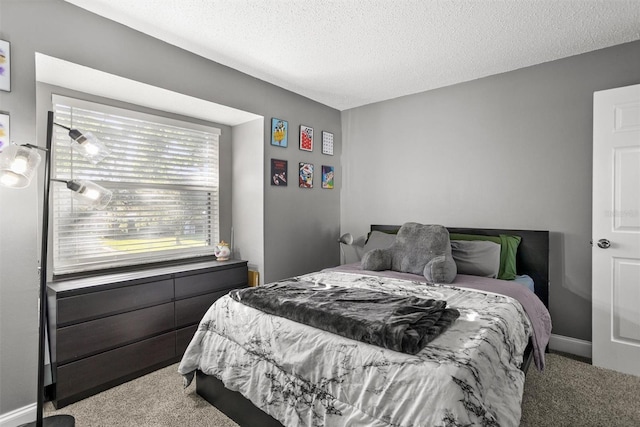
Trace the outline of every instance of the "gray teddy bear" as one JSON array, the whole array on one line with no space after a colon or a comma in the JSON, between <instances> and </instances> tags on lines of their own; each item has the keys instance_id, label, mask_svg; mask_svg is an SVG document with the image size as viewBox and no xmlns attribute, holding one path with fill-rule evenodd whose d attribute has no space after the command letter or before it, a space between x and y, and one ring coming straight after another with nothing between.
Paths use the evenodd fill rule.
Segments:
<instances>
[{"instance_id":1,"label":"gray teddy bear","mask_svg":"<svg viewBox=\"0 0 640 427\"><path fill-rule=\"evenodd\" d=\"M440 225L425 225L412 222L407 222L399 229L395 241L389 248L372 250L364 254L361 264L363 269L375 271L388 270L418 274L422 274L430 283L452 283L458 271L452 255L448 229Z\"/></svg>"}]
</instances>

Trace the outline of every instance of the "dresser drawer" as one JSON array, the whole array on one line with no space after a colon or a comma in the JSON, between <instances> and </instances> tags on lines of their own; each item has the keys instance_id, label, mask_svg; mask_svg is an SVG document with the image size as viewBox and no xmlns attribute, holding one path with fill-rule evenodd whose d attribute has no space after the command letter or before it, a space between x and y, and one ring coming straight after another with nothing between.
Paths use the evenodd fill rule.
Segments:
<instances>
[{"instance_id":1,"label":"dresser drawer","mask_svg":"<svg viewBox=\"0 0 640 427\"><path fill-rule=\"evenodd\" d=\"M245 264L244 266L185 276L175 278L175 298L179 299L211 292L224 289L228 289L246 286L248 279L248 270Z\"/></svg>"},{"instance_id":2,"label":"dresser drawer","mask_svg":"<svg viewBox=\"0 0 640 427\"><path fill-rule=\"evenodd\" d=\"M57 408L130 379L136 374L163 364L167 364L175 359L175 331L113 350L57 367L57 381L55 403Z\"/></svg>"},{"instance_id":3,"label":"dresser drawer","mask_svg":"<svg viewBox=\"0 0 640 427\"><path fill-rule=\"evenodd\" d=\"M229 290L224 290L203 295L198 296L176 301L175 303L176 319L176 326L179 328L191 324L199 322L209 308L215 301L229 292Z\"/></svg>"},{"instance_id":4,"label":"dresser drawer","mask_svg":"<svg viewBox=\"0 0 640 427\"><path fill-rule=\"evenodd\" d=\"M54 406L60 408L152 371L179 361L197 329L199 322L213 302L231 290L247 286L247 261L232 260L227 262L209 261L183 265L171 265L146 270L122 272L48 283L47 294L49 329L53 381L51 393Z\"/></svg>"},{"instance_id":5,"label":"dresser drawer","mask_svg":"<svg viewBox=\"0 0 640 427\"><path fill-rule=\"evenodd\" d=\"M57 329L56 341L57 361L58 365L92 354L126 344L174 329L174 308L173 303L166 303L161 305L133 311Z\"/></svg>"},{"instance_id":6,"label":"dresser drawer","mask_svg":"<svg viewBox=\"0 0 640 427\"><path fill-rule=\"evenodd\" d=\"M160 304L160 303L172 301L173 297L173 279L121 287L119 288L95 292L69 297L64 297L57 300L57 323L58 327L68 324L96 318L115 313L133 310L142 307Z\"/></svg>"},{"instance_id":7,"label":"dresser drawer","mask_svg":"<svg viewBox=\"0 0 640 427\"><path fill-rule=\"evenodd\" d=\"M180 329L176 331L176 353L179 358L183 356L195 333L197 331L198 325L193 325L188 327Z\"/></svg>"}]
</instances>

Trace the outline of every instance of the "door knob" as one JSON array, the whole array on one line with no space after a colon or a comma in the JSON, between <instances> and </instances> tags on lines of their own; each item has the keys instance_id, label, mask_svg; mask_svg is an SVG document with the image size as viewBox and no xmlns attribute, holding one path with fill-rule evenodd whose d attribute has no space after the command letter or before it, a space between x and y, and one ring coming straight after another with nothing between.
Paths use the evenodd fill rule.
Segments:
<instances>
[{"instance_id":1,"label":"door knob","mask_svg":"<svg viewBox=\"0 0 640 427\"><path fill-rule=\"evenodd\" d=\"M600 239L597 244L599 248L606 249L610 247L611 245L610 241L606 239Z\"/></svg>"}]
</instances>

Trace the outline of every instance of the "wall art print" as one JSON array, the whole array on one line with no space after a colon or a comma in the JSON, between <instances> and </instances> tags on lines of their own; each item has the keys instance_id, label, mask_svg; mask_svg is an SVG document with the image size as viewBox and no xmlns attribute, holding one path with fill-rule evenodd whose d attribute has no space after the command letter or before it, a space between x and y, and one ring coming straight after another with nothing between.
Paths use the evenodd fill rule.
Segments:
<instances>
[{"instance_id":1,"label":"wall art print","mask_svg":"<svg viewBox=\"0 0 640 427\"><path fill-rule=\"evenodd\" d=\"M334 167L332 166L328 166L322 165L322 188L325 189L333 189L334 187Z\"/></svg>"},{"instance_id":2,"label":"wall art print","mask_svg":"<svg viewBox=\"0 0 640 427\"><path fill-rule=\"evenodd\" d=\"M4 40L0 40L0 90L9 92L11 87L11 80L10 73L11 69L10 62L10 43Z\"/></svg>"},{"instance_id":3,"label":"wall art print","mask_svg":"<svg viewBox=\"0 0 640 427\"><path fill-rule=\"evenodd\" d=\"M10 121L10 116L5 113L0 113L0 152L9 145L10 141L10 131L9 127Z\"/></svg>"},{"instance_id":4,"label":"wall art print","mask_svg":"<svg viewBox=\"0 0 640 427\"><path fill-rule=\"evenodd\" d=\"M272 118L271 144L277 146L286 148L288 145L288 123L287 121L275 118Z\"/></svg>"},{"instance_id":5,"label":"wall art print","mask_svg":"<svg viewBox=\"0 0 640 427\"><path fill-rule=\"evenodd\" d=\"M299 146L300 150L309 151L313 151L313 128L304 125L300 125L300 144Z\"/></svg>"},{"instance_id":6,"label":"wall art print","mask_svg":"<svg viewBox=\"0 0 640 427\"><path fill-rule=\"evenodd\" d=\"M309 163L299 162L299 188L313 188L313 178L314 168L313 164Z\"/></svg>"},{"instance_id":7,"label":"wall art print","mask_svg":"<svg viewBox=\"0 0 640 427\"><path fill-rule=\"evenodd\" d=\"M333 133L322 131L322 153L328 155L333 155L334 153L334 137Z\"/></svg>"},{"instance_id":8,"label":"wall art print","mask_svg":"<svg viewBox=\"0 0 640 427\"><path fill-rule=\"evenodd\" d=\"M271 185L276 186L287 186L288 160L271 159Z\"/></svg>"}]
</instances>

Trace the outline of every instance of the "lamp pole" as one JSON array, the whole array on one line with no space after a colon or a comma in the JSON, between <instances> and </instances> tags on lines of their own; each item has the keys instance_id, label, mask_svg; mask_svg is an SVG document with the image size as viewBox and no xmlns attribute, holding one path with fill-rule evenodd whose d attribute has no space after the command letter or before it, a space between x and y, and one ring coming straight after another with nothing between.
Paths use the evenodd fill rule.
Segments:
<instances>
[{"instance_id":1,"label":"lamp pole","mask_svg":"<svg viewBox=\"0 0 640 427\"><path fill-rule=\"evenodd\" d=\"M73 140L72 147L79 151L82 156L93 163L97 163L109 154L108 148L97 138L90 133L84 134L77 130L60 125L54 122L54 113L49 110L47 120L46 148L42 148L31 144L11 145L0 157L0 184L10 187L21 188L28 186L41 160L41 156L34 150L40 150L45 152L41 243L39 287L38 333L39 340L38 345L37 411L36 421L25 424L19 427L72 427L76 424L74 418L69 415L59 415L48 417L43 417L44 397L45 362L47 317L47 275L50 192L51 174L50 167L52 151L53 126L57 125L69 130L69 135ZM75 180L65 181L54 179L53 180L67 183L67 188L73 191L77 198L95 207L104 208L111 200L112 192L89 180Z\"/></svg>"},{"instance_id":2,"label":"lamp pole","mask_svg":"<svg viewBox=\"0 0 640 427\"><path fill-rule=\"evenodd\" d=\"M25 424L21 427L29 427L33 426L40 427L44 426L51 427L71 427L75 426L75 420L72 416L66 415L58 415L44 418L43 414L44 398L45 357L46 345L45 331L47 326L47 266L49 211L50 187L50 164L52 140L53 122L53 112L49 111L47 123L47 137L46 141L44 175L45 175L43 192L42 225L39 288L39 332L38 355L37 403L37 417L35 422Z\"/></svg>"}]
</instances>

